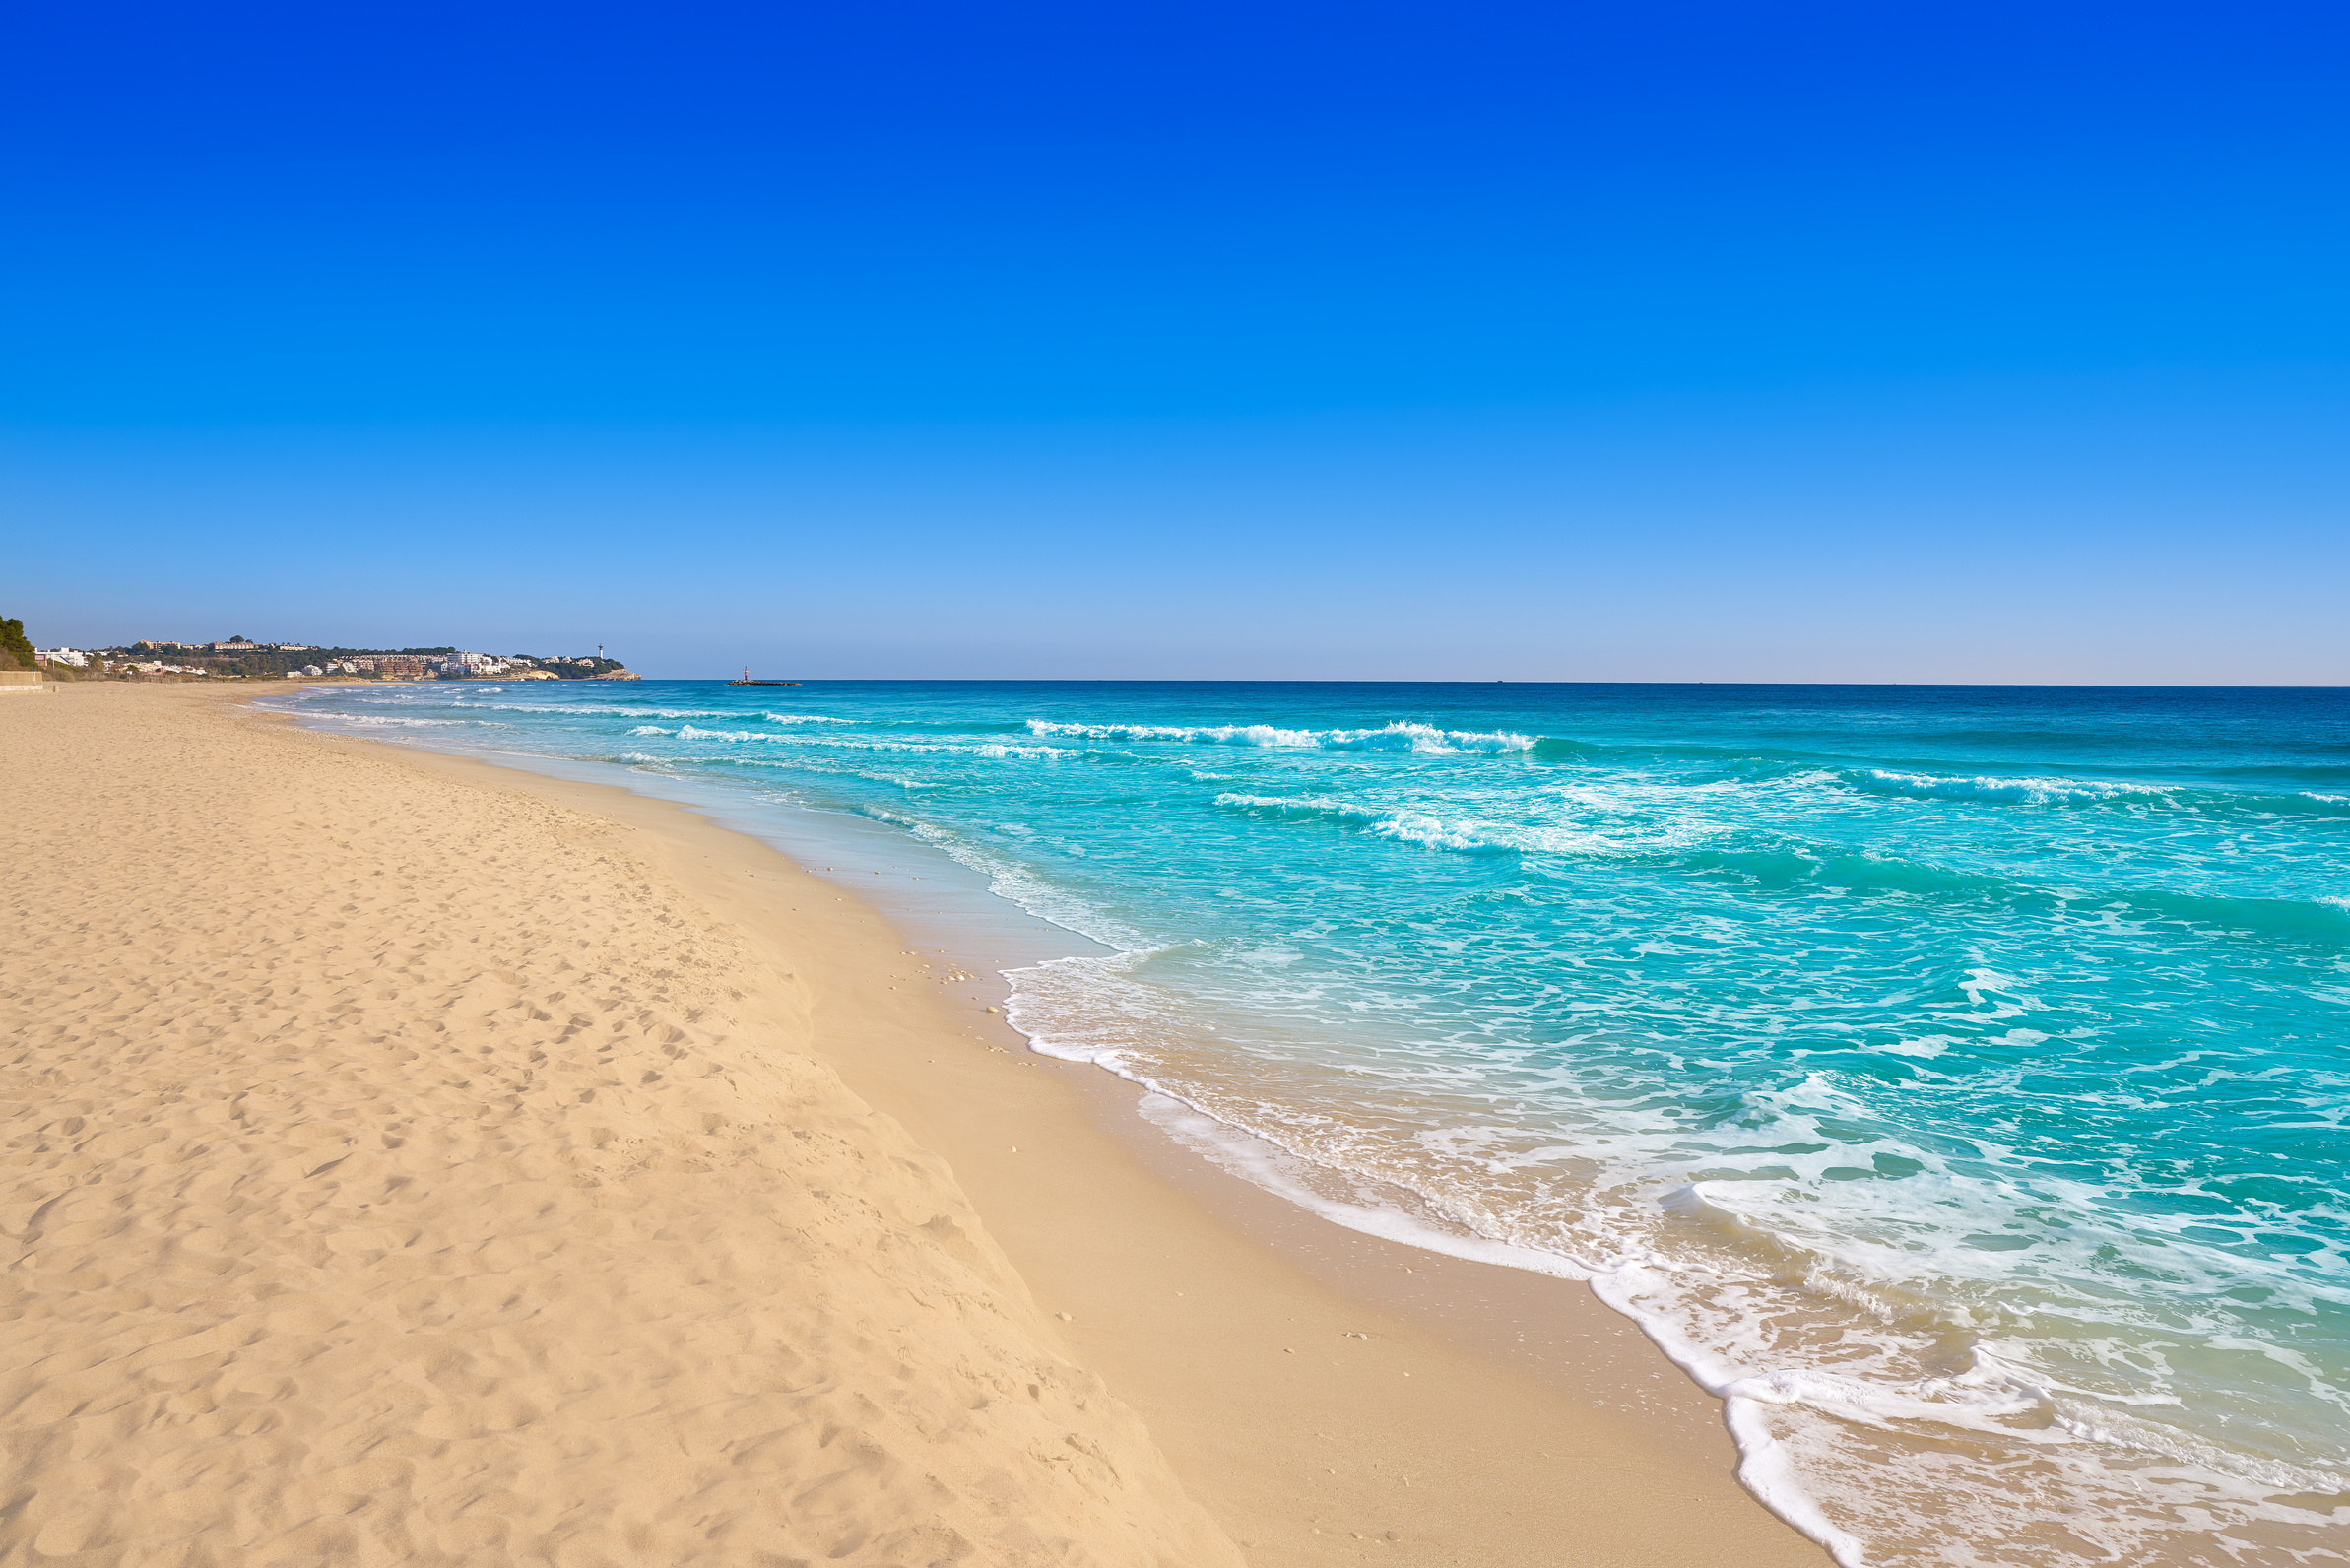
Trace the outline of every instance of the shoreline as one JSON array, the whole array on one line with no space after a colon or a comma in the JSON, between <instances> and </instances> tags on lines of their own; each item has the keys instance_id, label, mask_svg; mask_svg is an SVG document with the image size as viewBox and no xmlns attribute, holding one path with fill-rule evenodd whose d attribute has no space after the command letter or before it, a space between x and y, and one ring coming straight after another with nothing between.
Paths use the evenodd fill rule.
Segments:
<instances>
[{"instance_id":1,"label":"shoreline","mask_svg":"<svg viewBox=\"0 0 2350 1568\"><path fill-rule=\"evenodd\" d=\"M1824 1565L1829 1555L1744 1491L1722 1405L1584 1284L1458 1258L1344 1228L1210 1163L1137 1113L1144 1090L1103 1069L1039 1053L999 1013L1003 987L991 975L985 1001L946 1002L943 974L983 954L930 954L921 983L934 1016L828 1053L848 1083L947 1159L1021 1276L1046 1304L1067 1303L1076 1352L1139 1411L1188 1486L1260 1565L1384 1561L1520 1563ZM446 778L480 776L624 822L667 841L687 888L741 929L773 931L796 882L837 900L866 940L918 963L903 924L751 832L710 819L707 810L609 782L574 779L408 743L379 749ZM254 712L331 743L378 740L306 728L287 709ZM693 866L740 858L740 877L713 878ZM938 1030L957 1035L966 1054L941 1054ZM1144 1219L1159 1243L1139 1245L1131 1232ZM1269 1438L1286 1448L1286 1464L1263 1452ZM1415 1493L1399 1515L1398 1477Z\"/></svg>"},{"instance_id":2,"label":"shoreline","mask_svg":"<svg viewBox=\"0 0 2350 1568\"><path fill-rule=\"evenodd\" d=\"M1718 1406L1585 1288L1343 1231L1153 1135L1123 1079L1042 1055L909 952L903 930L779 851L673 802L473 759L314 731L239 692L184 687L70 690L1 721L17 755L63 793L8 827L10 882L40 919L0 975L15 1036L1 1226L13 1239L9 1455L27 1500L0 1522L0 1546L89 1565L316 1558L408 1564L964 1563L1302 1567L1346 1563L1816 1567L1826 1557L1740 1489Z\"/></svg>"}]
</instances>

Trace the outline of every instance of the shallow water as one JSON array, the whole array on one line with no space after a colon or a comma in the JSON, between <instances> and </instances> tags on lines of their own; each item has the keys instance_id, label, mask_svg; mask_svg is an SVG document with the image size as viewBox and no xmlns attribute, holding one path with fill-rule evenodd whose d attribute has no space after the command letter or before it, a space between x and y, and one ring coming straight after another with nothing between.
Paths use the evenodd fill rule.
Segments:
<instances>
[{"instance_id":1,"label":"shallow water","mask_svg":"<svg viewBox=\"0 0 2350 1568\"><path fill-rule=\"evenodd\" d=\"M318 687L294 700L315 721L449 748L579 758L893 825L986 875L997 893L1108 948L1015 971L1012 1017L1044 1051L1098 1061L1215 1119L1184 1121L1202 1150L1349 1224L1585 1278L1728 1402L1751 1487L1851 1563L2285 1562L2350 1538L2350 1233L2341 1191L2350 1067L2350 692L1869 687L820 683L794 689L649 682Z\"/></svg>"}]
</instances>

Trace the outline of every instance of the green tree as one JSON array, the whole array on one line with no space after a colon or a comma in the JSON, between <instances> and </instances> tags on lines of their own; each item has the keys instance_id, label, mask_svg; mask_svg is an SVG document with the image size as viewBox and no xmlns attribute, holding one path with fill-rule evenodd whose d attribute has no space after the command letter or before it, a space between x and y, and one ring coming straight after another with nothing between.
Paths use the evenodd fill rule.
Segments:
<instances>
[{"instance_id":1,"label":"green tree","mask_svg":"<svg viewBox=\"0 0 2350 1568\"><path fill-rule=\"evenodd\" d=\"M18 619L0 619L0 657L8 660L1 668L33 669L36 667L33 646L26 634L22 621Z\"/></svg>"}]
</instances>

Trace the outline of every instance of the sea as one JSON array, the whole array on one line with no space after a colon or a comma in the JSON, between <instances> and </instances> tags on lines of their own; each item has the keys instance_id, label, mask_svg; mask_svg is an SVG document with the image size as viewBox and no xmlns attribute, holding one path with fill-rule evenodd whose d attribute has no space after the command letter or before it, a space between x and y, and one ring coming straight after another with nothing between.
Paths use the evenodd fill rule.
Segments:
<instances>
[{"instance_id":1,"label":"sea","mask_svg":"<svg viewBox=\"0 0 2350 1568\"><path fill-rule=\"evenodd\" d=\"M2350 690L1463 684L468 682L309 687L277 699L314 725L615 781L704 806L850 874L878 856L965 883L972 898L1067 935L1062 947L1008 970L1008 1015L1041 1053L1095 1063L1142 1087L1142 1109L1201 1154L1338 1223L1470 1258L1585 1280L1722 1403L1750 1491L1850 1568L2350 1562Z\"/></svg>"}]
</instances>

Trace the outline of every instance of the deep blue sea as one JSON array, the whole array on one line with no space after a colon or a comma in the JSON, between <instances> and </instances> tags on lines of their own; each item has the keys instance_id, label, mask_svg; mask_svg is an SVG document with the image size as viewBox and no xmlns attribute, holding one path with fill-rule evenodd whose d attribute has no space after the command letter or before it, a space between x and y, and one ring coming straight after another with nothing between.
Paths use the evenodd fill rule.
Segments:
<instances>
[{"instance_id":1,"label":"deep blue sea","mask_svg":"<svg viewBox=\"0 0 2350 1568\"><path fill-rule=\"evenodd\" d=\"M475 683L309 688L289 700L312 721L452 750L584 760L783 808L884 824L968 866L1003 898L1099 945L1012 972L1012 1018L1043 1051L1090 1059L1157 1090L1160 1119L1204 1152L1344 1223L1590 1281L1724 1400L1755 1491L1853 1564L2282 1563L2309 1549L2350 1553L2350 692L2338 690L1239 684L812 683L796 689L688 683Z\"/></svg>"}]
</instances>

